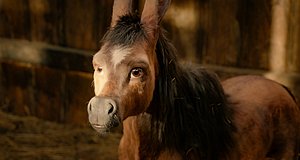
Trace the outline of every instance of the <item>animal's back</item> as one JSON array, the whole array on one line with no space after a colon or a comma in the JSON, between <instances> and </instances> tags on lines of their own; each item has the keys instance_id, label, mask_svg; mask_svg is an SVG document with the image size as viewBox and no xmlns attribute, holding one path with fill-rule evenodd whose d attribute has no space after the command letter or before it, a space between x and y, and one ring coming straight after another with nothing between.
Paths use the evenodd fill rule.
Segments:
<instances>
[{"instance_id":1,"label":"animal's back","mask_svg":"<svg viewBox=\"0 0 300 160\"><path fill-rule=\"evenodd\" d=\"M237 152L231 155L233 159L263 159L267 158L284 159L296 159L299 148L297 142L299 139L300 113L299 108L290 93L285 87L275 82L259 76L240 76L226 80L222 83L226 95L227 95L229 103L233 110L233 122L236 128L234 135L236 144L235 145Z\"/></svg>"}]
</instances>

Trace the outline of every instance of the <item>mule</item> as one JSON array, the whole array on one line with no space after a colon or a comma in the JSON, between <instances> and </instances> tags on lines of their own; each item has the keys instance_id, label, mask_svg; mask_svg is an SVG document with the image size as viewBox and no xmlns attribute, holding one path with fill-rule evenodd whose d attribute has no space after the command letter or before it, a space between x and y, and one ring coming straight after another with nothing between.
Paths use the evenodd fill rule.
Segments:
<instances>
[{"instance_id":1,"label":"mule","mask_svg":"<svg viewBox=\"0 0 300 160\"><path fill-rule=\"evenodd\" d=\"M94 78L94 89L95 95L89 102L87 107L89 122L94 129L102 134L123 123L123 134L119 147L119 159L208 159L241 160L284 159L288 160L297 159L299 148L300 113L299 108L294 97L286 87L278 83L259 76L239 76L220 82L217 76L204 68L196 65L179 63L176 57L176 50L166 37L164 32L159 25L161 20L170 4L170 0L146 0L141 16L132 12L132 0L115 0L114 2L111 26L103 38L101 49L93 56Z\"/></svg>"}]
</instances>

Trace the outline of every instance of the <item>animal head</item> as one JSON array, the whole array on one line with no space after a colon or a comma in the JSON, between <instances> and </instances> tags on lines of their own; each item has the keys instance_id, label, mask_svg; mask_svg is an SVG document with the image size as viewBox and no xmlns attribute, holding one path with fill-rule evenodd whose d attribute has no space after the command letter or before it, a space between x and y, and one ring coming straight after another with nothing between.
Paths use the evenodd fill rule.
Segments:
<instances>
[{"instance_id":1,"label":"animal head","mask_svg":"<svg viewBox=\"0 0 300 160\"><path fill-rule=\"evenodd\" d=\"M128 117L137 115L146 111L150 104L152 99L155 86L156 77L159 71L155 49L158 37L159 24L170 3L170 0L146 0L143 11L140 17L132 13L132 0L114 0L111 26L104 37L102 47L93 57L94 77L94 86L95 96L90 100L87 108L89 116L89 121L93 127L99 132L106 132L111 128L116 126Z\"/></svg>"}]
</instances>

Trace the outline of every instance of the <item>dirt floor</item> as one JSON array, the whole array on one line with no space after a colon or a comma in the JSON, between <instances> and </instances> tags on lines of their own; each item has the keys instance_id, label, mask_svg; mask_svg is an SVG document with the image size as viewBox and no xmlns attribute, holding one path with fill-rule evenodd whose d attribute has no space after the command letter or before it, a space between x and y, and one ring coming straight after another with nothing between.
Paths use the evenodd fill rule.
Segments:
<instances>
[{"instance_id":1,"label":"dirt floor","mask_svg":"<svg viewBox=\"0 0 300 160\"><path fill-rule=\"evenodd\" d=\"M117 159L117 152L119 140L121 136L121 132L115 131L105 136L101 136L91 128L77 127L68 125L64 125L46 121L31 117L21 117L13 115L0 111L0 160L110 160Z\"/></svg>"}]
</instances>

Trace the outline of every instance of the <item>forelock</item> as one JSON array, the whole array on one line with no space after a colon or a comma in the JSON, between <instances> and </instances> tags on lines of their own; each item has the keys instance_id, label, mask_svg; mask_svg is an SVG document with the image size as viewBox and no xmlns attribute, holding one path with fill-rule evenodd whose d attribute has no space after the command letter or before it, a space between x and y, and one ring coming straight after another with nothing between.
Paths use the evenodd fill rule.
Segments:
<instances>
[{"instance_id":1,"label":"forelock","mask_svg":"<svg viewBox=\"0 0 300 160\"><path fill-rule=\"evenodd\" d=\"M117 45L120 46L131 46L137 42L139 42L143 40L146 40L146 36L145 31L142 24L141 23L139 15L135 13L136 14L127 14L121 17L118 21L116 25L107 32L102 40L102 43L107 43L107 42L113 46Z\"/></svg>"}]
</instances>

